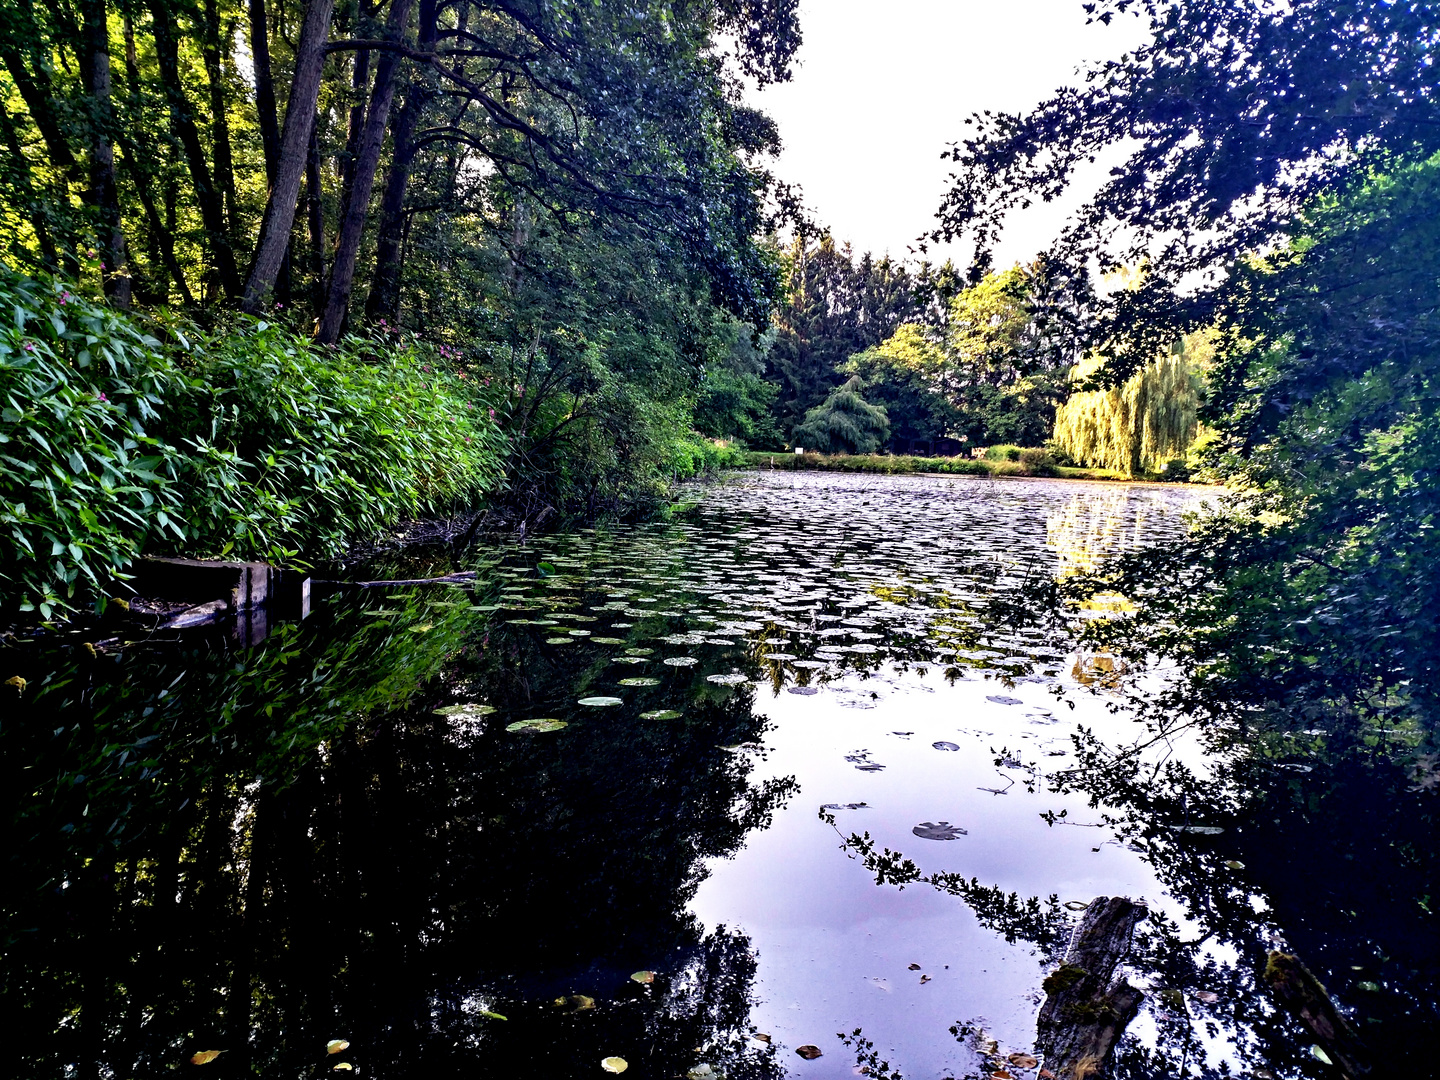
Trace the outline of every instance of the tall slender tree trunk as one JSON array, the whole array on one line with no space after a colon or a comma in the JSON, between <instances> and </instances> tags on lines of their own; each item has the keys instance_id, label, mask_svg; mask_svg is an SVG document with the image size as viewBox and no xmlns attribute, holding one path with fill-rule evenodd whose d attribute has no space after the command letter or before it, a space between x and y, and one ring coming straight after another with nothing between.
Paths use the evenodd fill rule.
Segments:
<instances>
[{"instance_id":1,"label":"tall slender tree trunk","mask_svg":"<svg viewBox=\"0 0 1440 1080\"><path fill-rule=\"evenodd\" d=\"M316 118L316 109L334 0L308 0L296 54L294 74L286 112L275 178L264 214L255 260L245 290L242 308L251 313L259 310L272 290L286 254L297 205L301 179L306 170L308 153Z\"/></svg>"},{"instance_id":2,"label":"tall slender tree trunk","mask_svg":"<svg viewBox=\"0 0 1440 1080\"><path fill-rule=\"evenodd\" d=\"M375 79L356 165L351 196L343 210L327 292L326 305L317 333L317 339L323 343L333 343L338 339L343 328L353 285L355 270L372 188L383 146L395 84L394 73L399 60L396 53L386 50L377 62ZM392 42L401 40L408 22L411 0L393 0L386 34Z\"/></svg>"},{"instance_id":3,"label":"tall slender tree trunk","mask_svg":"<svg viewBox=\"0 0 1440 1080\"><path fill-rule=\"evenodd\" d=\"M348 205L353 187L356 166L364 130L365 112L365 97L369 82L370 50L362 49L356 52L353 59L351 84L352 102L349 112L346 141L341 160L341 206Z\"/></svg>"},{"instance_id":4,"label":"tall slender tree trunk","mask_svg":"<svg viewBox=\"0 0 1440 1080\"><path fill-rule=\"evenodd\" d=\"M82 0L83 38L82 73L92 112L90 119L90 200L98 214L102 259L102 281L105 295L119 308L130 308L132 292L119 204L112 133L114 126L108 23L105 0Z\"/></svg>"},{"instance_id":5,"label":"tall slender tree trunk","mask_svg":"<svg viewBox=\"0 0 1440 1080\"><path fill-rule=\"evenodd\" d=\"M240 290L240 275L226 227L222 197L215 185L194 118L194 111L185 93L179 72L178 35L169 0L150 0L158 64L170 109L171 121L181 145L196 193L203 224L210 242L215 272L226 295L237 296Z\"/></svg>"},{"instance_id":6,"label":"tall slender tree trunk","mask_svg":"<svg viewBox=\"0 0 1440 1080\"><path fill-rule=\"evenodd\" d=\"M411 79L404 104L392 132L392 155L381 204L375 271L366 304L366 314L368 318L387 317L393 320L398 316L405 228L404 201L416 151L413 137L425 108L434 95L426 72L420 71ZM419 0L417 47L422 51L432 51L437 37L436 0Z\"/></svg>"},{"instance_id":7,"label":"tall slender tree trunk","mask_svg":"<svg viewBox=\"0 0 1440 1080\"><path fill-rule=\"evenodd\" d=\"M255 100L262 140L266 171L267 185L273 187L276 177L280 140L277 105L268 40L268 24L264 0L248 0L249 40L255 79Z\"/></svg>"},{"instance_id":8,"label":"tall slender tree trunk","mask_svg":"<svg viewBox=\"0 0 1440 1080\"><path fill-rule=\"evenodd\" d=\"M224 80L223 58L228 51L228 40L222 41L221 24L218 0L204 0L204 29L202 53L206 69L211 109L212 137L215 181L223 199L228 236L235 236L237 231L236 186ZM223 36L228 39L232 36L228 33Z\"/></svg>"},{"instance_id":9,"label":"tall slender tree trunk","mask_svg":"<svg viewBox=\"0 0 1440 1080\"><path fill-rule=\"evenodd\" d=\"M325 255L324 216L322 200L322 172L318 141L318 122L312 129L307 156L306 169L306 203L309 239L308 256L308 267L311 277L311 305L317 321L323 313L325 297Z\"/></svg>"},{"instance_id":10,"label":"tall slender tree trunk","mask_svg":"<svg viewBox=\"0 0 1440 1080\"><path fill-rule=\"evenodd\" d=\"M150 180L139 163L134 148L126 139L121 138L122 158L142 204L154 240L166 270L175 283L185 304L193 306L194 300L175 254L173 233L162 221L150 189ZM165 282L163 276L160 283L163 288Z\"/></svg>"},{"instance_id":11,"label":"tall slender tree trunk","mask_svg":"<svg viewBox=\"0 0 1440 1080\"><path fill-rule=\"evenodd\" d=\"M58 268L57 252L47 223L44 202L34 185L29 162L13 122L4 107L4 103L0 101L0 132L3 136L5 148L10 158L17 187L24 193L27 211L41 251L43 265L53 270Z\"/></svg>"}]
</instances>

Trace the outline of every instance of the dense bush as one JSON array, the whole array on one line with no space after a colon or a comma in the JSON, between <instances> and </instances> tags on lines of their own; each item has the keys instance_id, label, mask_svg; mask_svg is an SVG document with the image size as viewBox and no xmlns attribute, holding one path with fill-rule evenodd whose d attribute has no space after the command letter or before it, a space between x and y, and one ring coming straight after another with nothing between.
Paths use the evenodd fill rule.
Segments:
<instances>
[{"instance_id":1,"label":"dense bush","mask_svg":"<svg viewBox=\"0 0 1440 1080\"><path fill-rule=\"evenodd\" d=\"M351 341L323 352L279 326L247 321L204 333L180 324L149 334L139 321L75 294L58 281L28 279L0 266L0 569L0 610L38 613L45 618L114 592L139 553L223 554L293 563L338 556L349 544L405 517L471 501L501 483L501 436L484 398L413 343Z\"/></svg>"}]
</instances>

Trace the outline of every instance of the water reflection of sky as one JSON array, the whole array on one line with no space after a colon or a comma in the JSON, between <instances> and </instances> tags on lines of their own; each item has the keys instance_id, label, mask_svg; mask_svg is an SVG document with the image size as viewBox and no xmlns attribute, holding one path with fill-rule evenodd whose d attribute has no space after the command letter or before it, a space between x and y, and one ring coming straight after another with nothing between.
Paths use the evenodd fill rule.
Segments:
<instances>
[{"instance_id":1,"label":"water reflection of sky","mask_svg":"<svg viewBox=\"0 0 1440 1080\"><path fill-rule=\"evenodd\" d=\"M690 908L708 927L727 926L748 934L759 957L753 1025L787 1052L804 1043L820 1045L827 1057L803 1067L805 1076L852 1076L851 1063L835 1034L860 1028L905 1075L940 1075L972 1069L974 1056L947 1033L956 1020L977 1021L1008 1050L1031 1049L1044 962L1032 943L1008 943L960 900L923 884L878 887L868 869L841 848L842 834L867 831L879 847L905 853L927 873L949 871L1024 896L1082 903L1098 895L1124 894L1167 905L1141 853L1116 842L1083 797L1051 794L1044 777L1072 763L1070 734L1077 723L1107 731L1124 728L1107 707L1112 699L1070 679L1062 625L1005 607L1017 588L1040 577L1093 568L1101 558L1174 534L1193 495L1169 488L902 477L838 477L788 473L746 476L711 489L678 535L636 546L663 573L638 579L660 607L683 608L690 626L665 642L676 647L733 642L759 662L755 711L770 721L762 750L738 749L756 759L752 781L794 776L799 792L735 856L714 860ZM966 833L944 842L915 835L925 823L958 825ZM558 546L594 568L597 553L583 542ZM1047 825L1040 813L1064 810L1063 824ZM818 812L832 805L833 826ZM634 594L615 605L638 607Z\"/></svg>"}]
</instances>

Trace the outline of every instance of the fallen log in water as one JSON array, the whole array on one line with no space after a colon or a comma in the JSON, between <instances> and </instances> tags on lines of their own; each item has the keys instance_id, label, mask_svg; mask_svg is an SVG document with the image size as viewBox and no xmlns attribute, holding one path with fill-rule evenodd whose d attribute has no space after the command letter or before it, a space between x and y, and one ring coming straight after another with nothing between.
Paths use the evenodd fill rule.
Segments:
<instances>
[{"instance_id":1,"label":"fallen log in water","mask_svg":"<svg viewBox=\"0 0 1440 1080\"><path fill-rule=\"evenodd\" d=\"M1337 1011L1325 987L1295 956L1273 950L1269 955L1264 974L1264 980L1279 1003L1306 1027L1333 1066L1352 1080L1368 1075L1371 1070L1369 1054L1356 1032Z\"/></svg>"},{"instance_id":2,"label":"fallen log in water","mask_svg":"<svg viewBox=\"0 0 1440 1080\"><path fill-rule=\"evenodd\" d=\"M1147 915L1146 907L1122 897L1100 897L1091 902L1071 941L1063 963L1043 983L1047 996L1037 1018L1037 1051L1042 1055L1044 1068L1059 1080L1091 1080L1102 1075L1118 1040L1138 1010L1144 994L1123 979L1112 981L1117 967L1130 950L1135 925Z\"/></svg>"}]
</instances>

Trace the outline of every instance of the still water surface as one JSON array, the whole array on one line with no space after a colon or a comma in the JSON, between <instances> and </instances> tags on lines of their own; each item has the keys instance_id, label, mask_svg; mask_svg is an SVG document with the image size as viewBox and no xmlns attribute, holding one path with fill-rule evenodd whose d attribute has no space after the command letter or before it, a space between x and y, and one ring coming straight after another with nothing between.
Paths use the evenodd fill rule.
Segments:
<instances>
[{"instance_id":1,"label":"still water surface","mask_svg":"<svg viewBox=\"0 0 1440 1080\"><path fill-rule=\"evenodd\" d=\"M1109 661L1072 651L1071 617L1033 601L1055 577L1177 534L1198 497L1191 488L761 472L704 487L697 508L668 523L561 535L497 551L411 556L358 577L478 571L466 584L335 590L306 622L276 625L262 645L243 650L216 637L140 641L92 655L81 641L11 644L0 656L29 681L16 721L7 721L6 1054L12 1076L313 1076L340 1071L370 1077L602 1076L601 1059L623 1057L632 1077L983 1076L1033 1048L1041 988L1085 902L1103 894L1143 898L1150 906L1130 975L1148 994L1118 1068L1123 1075L1300 1075L1307 1047L1255 990L1256 963L1307 919L1277 917L1239 836L1154 808L1107 805L1084 786L1077 731L1118 746L1134 738ZM1382 964L1349 942L1354 980L1383 978ZM1161 751L1206 766L1183 740Z\"/></svg>"}]
</instances>

